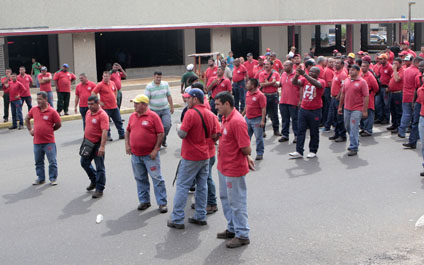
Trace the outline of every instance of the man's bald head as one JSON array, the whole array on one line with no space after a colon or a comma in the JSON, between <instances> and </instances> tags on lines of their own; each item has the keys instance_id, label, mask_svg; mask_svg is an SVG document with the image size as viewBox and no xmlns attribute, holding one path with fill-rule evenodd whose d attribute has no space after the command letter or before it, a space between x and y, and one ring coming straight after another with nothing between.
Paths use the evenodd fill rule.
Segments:
<instances>
[{"instance_id":1,"label":"man's bald head","mask_svg":"<svg viewBox=\"0 0 424 265\"><path fill-rule=\"evenodd\" d=\"M318 67L314 66L309 70L309 75L312 77L316 79L318 78L320 73L320 69Z\"/></svg>"}]
</instances>

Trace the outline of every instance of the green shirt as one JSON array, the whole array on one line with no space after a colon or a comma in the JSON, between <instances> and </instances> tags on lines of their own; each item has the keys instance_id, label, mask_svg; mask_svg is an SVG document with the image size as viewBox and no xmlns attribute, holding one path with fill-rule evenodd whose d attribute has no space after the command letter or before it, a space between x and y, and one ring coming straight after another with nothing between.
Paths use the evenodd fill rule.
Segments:
<instances>
[{"instance_id":1,"label":"green shirt","mask_svg":"<svg viewBox=\"0 0 424 265\"><path fill-rule=\"evenodd\" d=\"M41 64L38 62L34 62L36 63L32 64L32 69L36 78L38 75L38 73L39 75L41 71L39 70L41 69L36 67L41 67Z\"/></svg>"},{"instance_id":2,"label":"green shirt","mask_svg":"<svg viewBox=\"0 0 424 265\"><path fill-rule=\"evenodd\" d=\"M145 90L145 94L149 99L149 105L152 110L160 110L169 109L168 96L171 96L171 92L168 83L165 81L161 81L160 85L156 85L153 81L147 85Z\"/></svg>"},{"instance_id":3,"label":"green shirt","mask_svg":"<svg viewBox=\"0 0 424 265\"><path fill-rule=\"evenodd\" d=\"M188 84L188 81L191 76L196 76L197 78L197 75L192 71L187 71L187 72L183 74L181 79L181 83L184 83L184 88L186 88L191 84Z\"/></svg>"}]
</instances>

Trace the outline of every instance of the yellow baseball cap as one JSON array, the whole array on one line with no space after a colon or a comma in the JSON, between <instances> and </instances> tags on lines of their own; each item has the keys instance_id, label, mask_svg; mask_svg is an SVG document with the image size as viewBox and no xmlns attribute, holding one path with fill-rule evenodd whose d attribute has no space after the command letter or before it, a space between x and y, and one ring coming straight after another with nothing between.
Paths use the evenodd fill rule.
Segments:
<instances>
[{"instance_id":1,"label":"yellow baseball cap","mask_svg":"<svg viewBox=\"0 0 424 265\"><path fill-rule=\"evenodd\" d=\"M149 99L146 95L142 94L138 95L133 99L129 101L131 102L140 103L144 103L148 104L149 103Z\"/></svg>"},{"instance_id":2,"label":"yellow baseball cap","mask_svg":"<svg viewBox=\"0 0 424 265\"><path fill-rule=\"evenodd\" d=\"M355 54L354 53L350 53L349 52L348 57L350 57L354 59L355 58Z\"/></svg>"}]
</instances>

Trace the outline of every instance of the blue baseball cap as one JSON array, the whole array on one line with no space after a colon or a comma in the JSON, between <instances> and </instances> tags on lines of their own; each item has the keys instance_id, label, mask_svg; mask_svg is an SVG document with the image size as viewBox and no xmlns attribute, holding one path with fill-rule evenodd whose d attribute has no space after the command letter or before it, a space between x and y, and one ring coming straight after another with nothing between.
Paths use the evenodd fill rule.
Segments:
<instances>
[{"instance_id":1,"label":"blue baseball cap","mask_svg":"<svg viewBox=\"0 0 424 265\"><path fill-rule=\"evenodd\" d=\"M64 65L63 63L63 67L69 68L69 65L65 63Z\"/></svg>"},{"instance_id":2,"label":"blue baseball cap","mask_svg":"<svg viewBox=\"0 0 424 265\"><path fill-rule=\"evenodd\" d=\"M183 96L184 98L195 97L201 100L202 99L204 98L204 94L203 91L197 88L192 88L189 92L184 94Z\"/></svg>"}]
</instances>

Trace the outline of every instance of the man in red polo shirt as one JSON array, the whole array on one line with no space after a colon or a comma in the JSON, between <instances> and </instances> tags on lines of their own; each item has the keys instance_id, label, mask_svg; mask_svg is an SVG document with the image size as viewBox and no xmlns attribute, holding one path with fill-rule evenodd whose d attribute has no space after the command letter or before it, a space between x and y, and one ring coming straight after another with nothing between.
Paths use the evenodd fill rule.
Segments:
<instances>
[{"instance_id":1,"label":"man in red polo shirt","mask_svg":"<svg viewBox=\"0 0 424 265\"><path fill-rule=\"evenodd\" d=\"M226 92L222 92L216 96L216 105L219 114L223 116L221 131L218 150L218 169L220 196L224 215L227 221L227 229L223 232L217 234L217 238L222 239L232 239L226 243L226 247L231 248L239 247L250 243L249 234L250 229L248 224L247 199L246 176L250 168L254 171L254 161L250 158L251 150L250 141L247 130L247 125L241 114L234 108L234 102L230 93Z\"/></svg>"},{"instance_id":2,"label":"man in red polo shirt","mask_svg":"<svg viewBox=\"0 0 424 265\"><path fill-rule=\"evenodd\" d=\"M37 93L37 106L31 109L26 116L25 121L26 126L31 136L33 135L35 164L37 178L33 184L34 185L39 185L45 183L45 173L44 160L46 155L49 164L49 178L52 186L57 185L58 170L57 169L57 151L55 142L54 131L58 130L61 126L61 121L59 115L48 103L48 97L46 92L42 91ZM30 120L34 119L34 127L33 129Z\"/></svg>"},{"instance_id":3,"label":"man in red polo shirt","mask_svg":"<svg viewBox=\"0 0 424 265\"><path fill-rule=\"evenodd\" d=\"M410 49L410 45L409 41L404 41L401 45L402 51L407 52L405 53L409 54L415 58L416 57L417 57L416 53L412 50Z\"/></svg>"},{"instance_id":4,"label":"man in red polo shirt","mask_svg":"<svg viewBox=\"0 0 424 265\"><path fill-rule=\"evenodd\" d=\"M320 70L320 74L319 78L324 80L325 68L327 64L327 58L326 58L323 56L319 56L317 59L316 65Z\"/></svg>"},{"instance_id":5,"label":"man in red polo shirt","mask_svg":"<svg viewBox=\"0 0 424 265\"><path fill-rule=\"evenodd\" d=\"M392 66L388 61L388 58L386 54L381 54L378 58L381 64L381 65L376 73L380 80L381 86L380 92L375 96L376 119L375 123L388 124L390 120L390 107L389 96L386 92L387 87L388 88L393 71Z\"/></svg>"},{"instance_id":6,"label":"man in red polo shirt","mask_svg":"<svg viewBox=\"0 0 424 265\"><path fill-rule=\"evenodd\" d=\"M217 71L218 67L215 64L213 58L209 58L208 61L208 67L204 74L205 76L205 84L208 84L210 79L216 76L217 75Z\"/></svg>"},{"instance_id":7,"label":"man in red polo shirt","mask_svg":"<svg viewBox=\"0 0 424 265\"><path fill-rule=\"evenodd\" d=\"M232 90L231 81L228 79L224 77L225 70L225 66L219 66L217 72L217 76L213 78L210 79L210 82L207 87L207 91L211 93L211 98L209 103L210 105L211 110L216 116L217 112L217 111L215 107L214 99L217 94L223 91L227 91L231 92Z\"/></svg>"},{"instance_id":8,"label":"man in red polo shirt","mask_svg":"<svg viewBox=\"0 0 424 265\"><path fill-rule=\"evenodd\" d=\"M31 95L30 86L33 85L33 80L31 76L31 75L26 74L26 70L24 66L21 66L19 69L19 75L17 76L17 80L23 84L25 88L25 90L23 94L21 95L22 105L23 106L24 101L27 105L28 111L32 108L32 99Z\"/></svg>"},{"instance_id":9,"label":"man in red polo shirt","mask_svg":"<svg viewBox=\"0 0 424 265\"><path fill-rule=\"evenodd\" d=\"M302 58L300 54L294 54L293 59L292 57L293 65L293 69L296 71L298 67L302 68Z\"/></svg>"},{"instance_id":10,"label":"man in red polo shirt","mask_svg":"<svg viewBox=\"0 0 424 265\"><path fill-rule=\"evenodd\" d=\"M48 96L48 102L50 106L54 108L53 101L53 94L51 84L52 77L51 73L47 72L47 67L43 66L42 68L41 66L41 72L37 77L39 82L40 90L46 92Z\"/></svg>"},{"instance_id":11,"label":"man in red polo shirt","mask_svg":"<svg viewBox=\"0 0 424 265\"><path fill-rule=\"evenodd\" d=\"M183 139L181 150L182 159L178 168L177 179L177 187L174 199L174 205L171 217L167 224L170 228L185 229L184 220L184 211L187 201L188 192L195 180L196 182L196 190L195 213L193 217L188 219L189 222L198 225L206 225L207 187L207 183L209 167L209 145L208 138L217 139L217 131L214 114L205 107L204 102L204 92L198 88L194 88L184 95L188 100L188 109L184 116L182 125L177 126L177 132L179 137Z\"/></svg>"},{"instance_id":12,"label":"man in red polo shirt","mask_svg":"<svg viewBox=\"0 0 424 265\"><path fill-rule=\"evenodd\" d=\"M421 48L420 52L419 57L424 58L424 46L421 46Z\"/></svg>"},{"instance_id":13,"label":"man in red polo shirt","mask_svg":"<svg viewBox=\"0 0 424 265\"><path fill-rule=\"evenodd\" d=\"M389 83L388 91L390 94L390 104L391 116L392 126L385 128L390 131L394 134L398 134L398 128L400 125L402 114L402 94L404 83L404 69L402 66L402 60L399 58L395 58L393 62L392 70L393 68L393 74ZM371 102L371 94L370 96L370 104Z\"/></svg>"},{"instance_id":14,"label":"man in red polo shirt","mask_svg":"<svg viewBox=\"0 0 424 265\"><path fill-rule=\"evenodd\" d=\"M254 59L253 60L253 55L252 53L248 53L246 57L247 59L247 61L243 64L247 70L248 76L249 79L254 77L255 74L253 70L254 68L254 66L258 65L258 61Z\"/></svg>"},{"instance_id":15,"label":"man in red polo shirt","mask_svg":"<svg viewBox=\"0 0 424 265\"><path fill-rule=\"evenodd\" d=\"M114 123L119 135L119 139L125 139L125 132L123 128L123 125L119 109L118 110L116 96L117 98L117 90L116 86L114 82L110 80L110 73L107 71L103 71L103 81L99 82L92 92L92 96L93 95L99 94L101 102L102 107ZM112 137L111 139L110 128L108 131L108 141L113 141Z\"/></svg>"},{"instance_id":16,"label":"man in red polo shirt","mask_svg":"<svg viewBox=\"0 0 424 265\"><path fill-rule=\"evenodd\" d=\"M374 99L375 95L379 89L378 83L374 75L370 70L370 64L371 60L369 56L364 56L362 61L361 68L361 76L367 83L369 90L369 96L368 113L367 118L362 119L360 124L362 129L359 136L367 137L372 135L373 125L374 121L375 109Z\"/></svg>"},{"instance_id":17,"label":"man in red polo shirt","mask_svg":"<svg viewBox=\"0 0 424 265\"><path fill-rule=\"evenodd\" d=\"M348 148L348 156L353 156L357 155L359 144L359 126L361 118L366 119L368 115L369 89L366 81L360 77L360 67L357 65L352 65L349 70L350 77L345 80L342 90L338 112L340 114L344 112L344 116L345 126L349 135L350 140L350 144Z\"/></svg>"},{"instance_id":18,"label":"man in red polo shirt","mask_svg":"<svg viewBox=\"0 0 424 265\"><path fill-rule=\"evenodd\" d=\"M11 76L12 72L11 68L6 68L5 71L6 76L1 78L1 84L3 92L3 96L4 110L3 120L4 122L8 122L9 112L10 99L9 94L9 89L4 85L8 82L7 81L11 80Z\"/></svg>"},{"instance_id":19,"label":"man in red polo shirt","mask_svg":"<svg viewBox=\"0 0 424 265\"><path fill-rule=\"evenodd\" d=\"M100 106L100 101L97 96L90 96L88 99L88 103L89 109L86 114L86 125L84 133L84 139L90 141L94 146L92 152L87 157L81 156L80 164L87 174L90 180L90 184L86 189L87 191L91 191L95 189L95 193L92 196L93 199L102 197L106 182L105 167L104 163L105 155L105 148L109 126L109 118L107 114ZM93 159L95 164L96 168L95 170L92 164Z\"/></svg>"},{"instance_id":20,"label":"man in red polo shirt","mask_svg":"<svg viewBox=\"0 0 424 265\"><path fill-rule=\"evenodd\" d=\"M321 79L324 79L326 83L322 100L323 100L322 118L322 122L321 122L324 126L324 131L326 132L330 132L331 126L332 125L329 121L330 117L329 116L329 111L331 103L331 88L332 82L334 78L334 62L335 62L334 58L328 58L327 66L324 70L324 77Z\"/></svg>"},{"instance_id":21,"label":"man in red polo shirt","mask_svg":"<svg viewBox=\"0 0 424 265\"><path fill-rule=\"evenodd\" d=\"M93 82L89 81L85 73L81 73L79 76L80 84L77 85L75 91L75 105L74 112L78 114L78 104L79 106L79 111L81 115L83 123L83 129L85 129L85 117L86 113L88 110L88 99L91 95L92 92L96 86L97 85Z\"/></svg>"},{"instance_id":22,"label":"man in red polo shirt","mask_svg":"<svg viewBox=\"0 0 424 265\"><path fill-rule=\"evenodd\" d=\"M254 66L253 70L254 76L255 79L259 79L259 74L263 71L264 67L265 56L259 56L258 59L258 64Z\"/></svg>"},{"instance_id":23,"label":"man in red polo shirt","mask_svg":"<svg viewBox=\"0 0 424 265\"><path fill-rule=\"evenodd\" d=\"M125 135L126 154L131 155L132 168L137 185L137 189L139 202L138 210L144 210L151 206L150 199L150 185L148 175L152 177L154 191L157 203L159 206L159 213L165 213L168 211L167 206L167 199L165 183L161 173L161 165L159 152L164 135L164 129L160 117L154 112L149 109L149 98L144 95L138 95L133 100L135 112L130 116Z\"/></svg>"},{"instance_id":24,"label":"man in red polo shirt","mask_svg":"<svg viewBox=\"0 0 424 265\"><path fill-rule=\"evenodd\" d=\"M9 94L12 114L12 126L8 128L10 129L10 130L18 128L19 130L23 128L22 106L21 95L25 93L25 89L26 90L24 86L21 82L17 81L17 77L16 73L12 73L10 77L11 77L11 80L6 80L3 86L8 90ZM19 119L19 128L17 123L17 122Z\"/></svg>"},{"instance_id":25,"label":"man in red polo shirt","mask_svg":"<svg viewBox=\"0 0 424 265\"><path fill-rule=\"evenodd\" d=\"M394 59L395 57L393 52L391 51L390 46L387 46L386 49L385 54L386 54L388 58L388 62L391 64L393 64Z\"/></svg>"},{"instance_id":26,"label":"man in red polo shirt","mask_svg":"<svg viewBox=\"0 0 424 265\"><path fill-rule=\"evenodd\" d=\"M117 88L117 103L118 109L120 109L122 101L122 94L121 89L122 85L121 80L126 78L127 76L127 74L119 63L115 63L114 62L113 67L110 73L111 75L110 80L114 82Z\"/></svg>"},{"instance_id":27,"label":"man in red polo shirt","mask_svg":"<svg viewBox=\"0 0 424 265\"><path fill-rule=\"evenodd\" d=\"M250 79L247 83L246 87L247 91L246 98L246 107L241 116L246 116L245 118L246 120L249 138L251 139L252 135L255 134L256 144L256 151L257 155L255 160L263 160L264 149L263 130L265 125L266 111L266 98L258 88L259 82L255 79Z\"/></svg>"},{"instance_id":28,"label":"man in red polo shirt","mask_svg":"<svg viewBox=\"0 0 424 265\"><path fill-rule=\"evenodd\" d=\"M276 71L280 74L281 74L283 70L283 66L282 62L278 59L276 58L276 54L275 52L271 52L270 59L273 62L272 69Z\"/></svg>"},{"instance_id":29,"label":"man in red polo shirt","mask_svg":"<svg viewBox=\"0 0 424 265\"><path fill-rule=\"evenodd\" d=\"M246 81L248 77L248 73L246 67L241 64L239 58L234 59L233 78L233 92L235 103L235 108L241 112L244 110L245 104L246 89L245 88Z\"/></svg>"},{"instance_id":30,"label":"man in red polo shirt","mask_svg":"<svg viewBox=\"0 0 424 265\"><path fill-rule=\"evenodd\" d=\"M73 73L69 72L69 65L67 64L63 64L62 69L54 74L53 80L56 81L57 97L58 97L57 102L57 111L60 115L62 110L64 110L64 115L69 115L68 110L70 98L71 84L75 79L76 81L76 77Z\"/></svg>"},{"instance_id":31,"label":"man in red polo shirt","mask_svg":"<svg viewBox=\"0 0 424 265\"><path fill-rule=\"evenodd\" d=\"M259 75L259 82L262 89L263 94L267 97L267 116L271 117L273 130L275 136L283 136L279 131L278 106L279 101L278 98L278 88L279 84L278 83L280 80L280 76L278 72L272 69L272 62L267 60L264 64L264 70Z\"/></svg>"}]
</instances>

